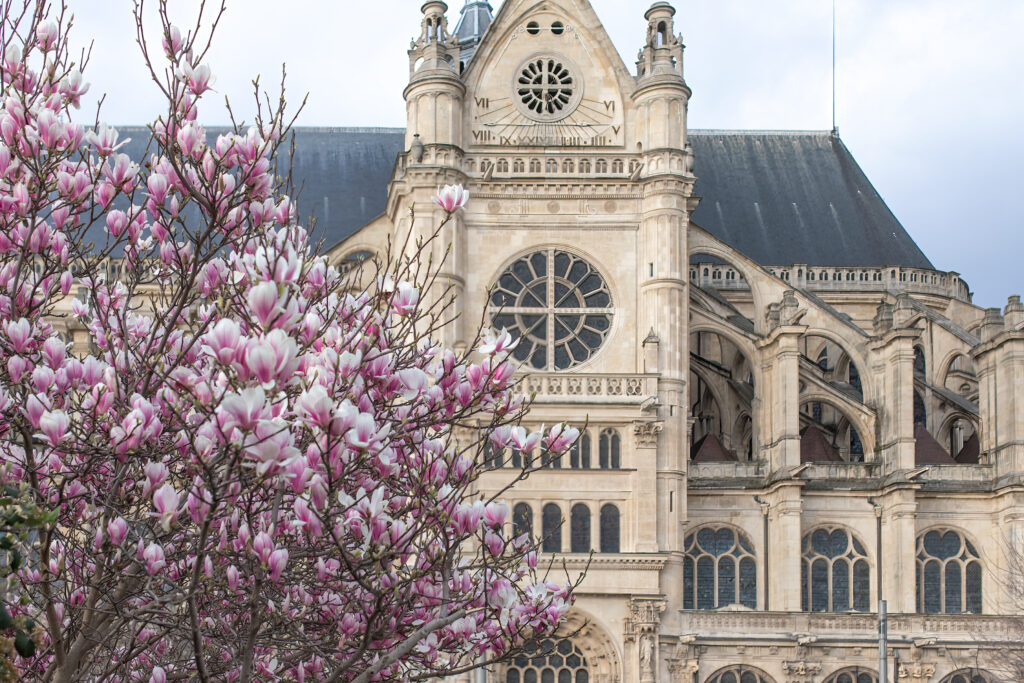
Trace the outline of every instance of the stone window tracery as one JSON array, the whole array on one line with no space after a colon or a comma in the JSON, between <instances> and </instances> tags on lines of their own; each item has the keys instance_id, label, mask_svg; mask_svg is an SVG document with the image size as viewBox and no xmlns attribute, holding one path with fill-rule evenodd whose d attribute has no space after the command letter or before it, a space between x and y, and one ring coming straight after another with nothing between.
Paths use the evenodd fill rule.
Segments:
<instances>
[{"instance_id":1,"label":"stone window tracery","mask_svg":"<svg viewBox=\"0 0 1024 683\"><path fill-rule=\"evenodd\" d=\"M878 675L872 670L856 667L848 667L834 673L823 681L823 683L877 683L878 679Z\"/></svg>"},{"instance_id":2,"label":"stone window tracery","mask_svg":"<svg viewBox=\"0 0 1024 683\"><path fill-rule=\"evenodd\" d=\"M515 159L513 162L513 172L520 173L524 172L525 165L522 159Z\"/></svg>"},{"instance_id":3,"label":"stone window tracery","mask_svg":"<svg viewBox=\"0 0 1024 683\"><path fill-rule=\"evenodd\" d=\"M615 429L609 428L602 431L599 438L599 464L601 469L617 469L621 468L621 439L618 433Z\"/></svg>"},{"instance_id":4,"label":"stone window tracery","mask_svg":"<svg viewBox=\"0 0 1024 683\"><path fill-rule=\"evenodd\" d=\"M539 159L534 158L530 160L529 168L531 173L541 173L541 163Z\"/></svg>"},{"instance_id":5,"label":"stone window tracery","mask_svg":"<svg viewBox=\"0 0 1024 683\"><path fill-rule=\"evenodd\" d=\"M610 331L613 312L610 291L604 279L593 266L578 256L565 251L549 248L521 257L505 270L493 287L490 301L492 324L495 328L506 328L519 342L512 356L538 370L564 370L589 360L600 347Z\"/></svg>"},{"instance_id":6,"label":"stone window tracery","mask_svg":"<svg viewBox=\"0 0 1024 683\"><path fill-rule=\"evenodd\" d=\"M804 535L801 581L802 610L807 611L824 612L869 611L870 571L864 547L853 534L842 528L822 527Z\"/></svg>"},{"instance_id":7,"label":"stone window tracery","mask_svg":"<svg viewBox=\"0 0 1024 683\"><path fill-rule=\"evenodd\" d=\"M506 671L505 683L589 683L588 663L585 656L578 646L569 639L552 640L547 638L539 643L526 644L526 652L515 657Z\"/></svg>"},{"instance_id":8,"label":"stone window tracery","mask_svg":"<svg viewBox=\"0 0 1024 683\"><path fill-rule=\"evenodd\" d=\"M570 467L573 469L589 469L591 465L591 438L588 432L584 431L570 449Z\"/></svg>"},{"instance_id":9,"label":"stone window tracery","mask_svg":"<svg viewBox=\"0 0 1024 683\"><path fill-rule=\"evenodd\" d=\"M774 683L773 679L761 670L745 665L734 665L718 670L707 679L705 683Z\"/></svg>"},{"instance_id":10,"label":"stone window tracery","mask_svg":"<svg viewBox=\"0 0 1024 683\"><path fill-rule=\"evenodd\" d=\"M756 609L756 565L752 545L743 535L728 527L704 527L686 537L684 544L684 609L711 610L734 604Z\"/></svg>"},{"instance_id":11,"label":"stone window tracery","mask_svg":"<svg viewBox=\"0 0 1024 683\"><path fill-rule=\"evenodd\" d=\"M932 530L920 536L917 541L916 585L918 613L982 613L982 569L978 552L970 541L958 531L948 530Z\"/></svg>"}]
</instances>

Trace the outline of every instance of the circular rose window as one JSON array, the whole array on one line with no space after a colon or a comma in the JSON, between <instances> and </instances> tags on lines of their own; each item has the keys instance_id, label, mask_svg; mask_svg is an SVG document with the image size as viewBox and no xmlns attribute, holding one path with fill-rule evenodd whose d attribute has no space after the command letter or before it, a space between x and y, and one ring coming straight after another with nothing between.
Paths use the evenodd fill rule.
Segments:
<instances>
[{"instance_id":1,"label":"circular rose window","mask_svg":"<svg viewBox=\"0 0 1024 683\"><path fill-rule=\"evenodd\" d=\"M553 248L534 252L518 259L502 273L492 289L490 300L491 324L496 328L505 328L520 341L512 355L537 370L561 370L573 367L590 359L603 343L610 329L613 312L611 297L606 283L594 267L576 255Z\"/></svg>"},{"instance_id":2,"label":"circular rose window","mask_svg":"<svg viewBox=\"0 0 1024 683\"><path fill-rule=\"evenodd\" d=\"M548 122L558 121L575 111L583 95L583 85L575 66L567 58L549 55L532 57L521 64L515 73L513 81L513 101L518 110L528 117L537 121Z\"/></svg>"}]
</instances>

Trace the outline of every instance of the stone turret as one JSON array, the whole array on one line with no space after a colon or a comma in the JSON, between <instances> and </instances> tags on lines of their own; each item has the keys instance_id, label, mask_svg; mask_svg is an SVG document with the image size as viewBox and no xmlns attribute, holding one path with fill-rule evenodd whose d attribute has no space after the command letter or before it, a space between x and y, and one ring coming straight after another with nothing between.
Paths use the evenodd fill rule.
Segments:
<instances>
[{"instance_id":1,"label":"stone turret","mask_svg":"<svg viewBox=\"0 0 1024 683\"><path fill-rule=\"evenodd\" d=\"M417 134L424 145L459 145L461 141L461 113L465 87L459 75L460 66L458 41L449 33L446 15L447 5L439 0L429 0L422 7L421 33L413 42L409 51L410 67L410 81L404 93L407 105L407 148L411 147Z\"/></svg>"}]
</instances>

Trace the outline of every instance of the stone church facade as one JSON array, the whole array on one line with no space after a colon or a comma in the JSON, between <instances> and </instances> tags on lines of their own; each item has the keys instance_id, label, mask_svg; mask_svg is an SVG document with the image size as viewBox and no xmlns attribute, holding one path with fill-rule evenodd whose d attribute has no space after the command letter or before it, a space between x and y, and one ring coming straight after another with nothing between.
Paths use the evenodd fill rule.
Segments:
<instances>
[{"instance_id":1,"label":"stone church facade","mask_svg":"<svg viewBox=\"0 0 1024 683\"><path fill-rule=\"evenodd\" d=\"M467 0L456 29L449 29L444 2L423 4L420 33L411 45L406 129L299 130L298 173L332 178L333 143L361 151L346 162L354 184L379 182L380 199L342 213L381 212L333 234L337 261L355 263L411 230L425 235L442 219L429 200L442 184L464 183L473 197L434 246L452 248L440 278L454 289L459 318L444 341L462 349L481 314L518 335L525 390L536 397L530 422L587 425L573 453L512 489L513 525L536 535L574 571L590 565L571 621L581 632L485 674L494 683L863 683L878 681L877 604L888 604L890 680L911 683L995 683L998 651L1015 632L1019 604L1009 582L1016 561L1012 541L1024 532L1024 304L1011 296L1004 310L978 308L958 273L937 271L892 215L835 132L694 131L686 127L689 101L678 15L663 1L636 15L639 52L635 66L624 65L587 0L505 0L495 17L486 1ZM496 453L482 489L496 491L511 474ZM330 231L332 209L327 193L317 208Z\"/></svg>"}]
</instances>

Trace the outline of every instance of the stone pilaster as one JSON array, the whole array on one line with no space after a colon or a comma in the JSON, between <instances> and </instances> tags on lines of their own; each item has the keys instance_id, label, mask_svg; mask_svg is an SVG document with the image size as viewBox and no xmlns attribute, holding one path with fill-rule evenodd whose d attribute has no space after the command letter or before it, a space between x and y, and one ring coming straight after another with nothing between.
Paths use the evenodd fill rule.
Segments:
<instances>
[{"instance_id":1,"label":"stone pilaster","mask_svg":"<svg viewBox=\"0 0 1024 683\"><path fill-rule=\"evenodd\" d=\"M799 338L807 330L805 326L779 324L759 343L762 375L762 386L759 393L763 396L761 407L756 416L761 445L761 457L767 461L769 472L777 472L797 467L800 463L799 382Z\"/></svg>"}]
</instances>

